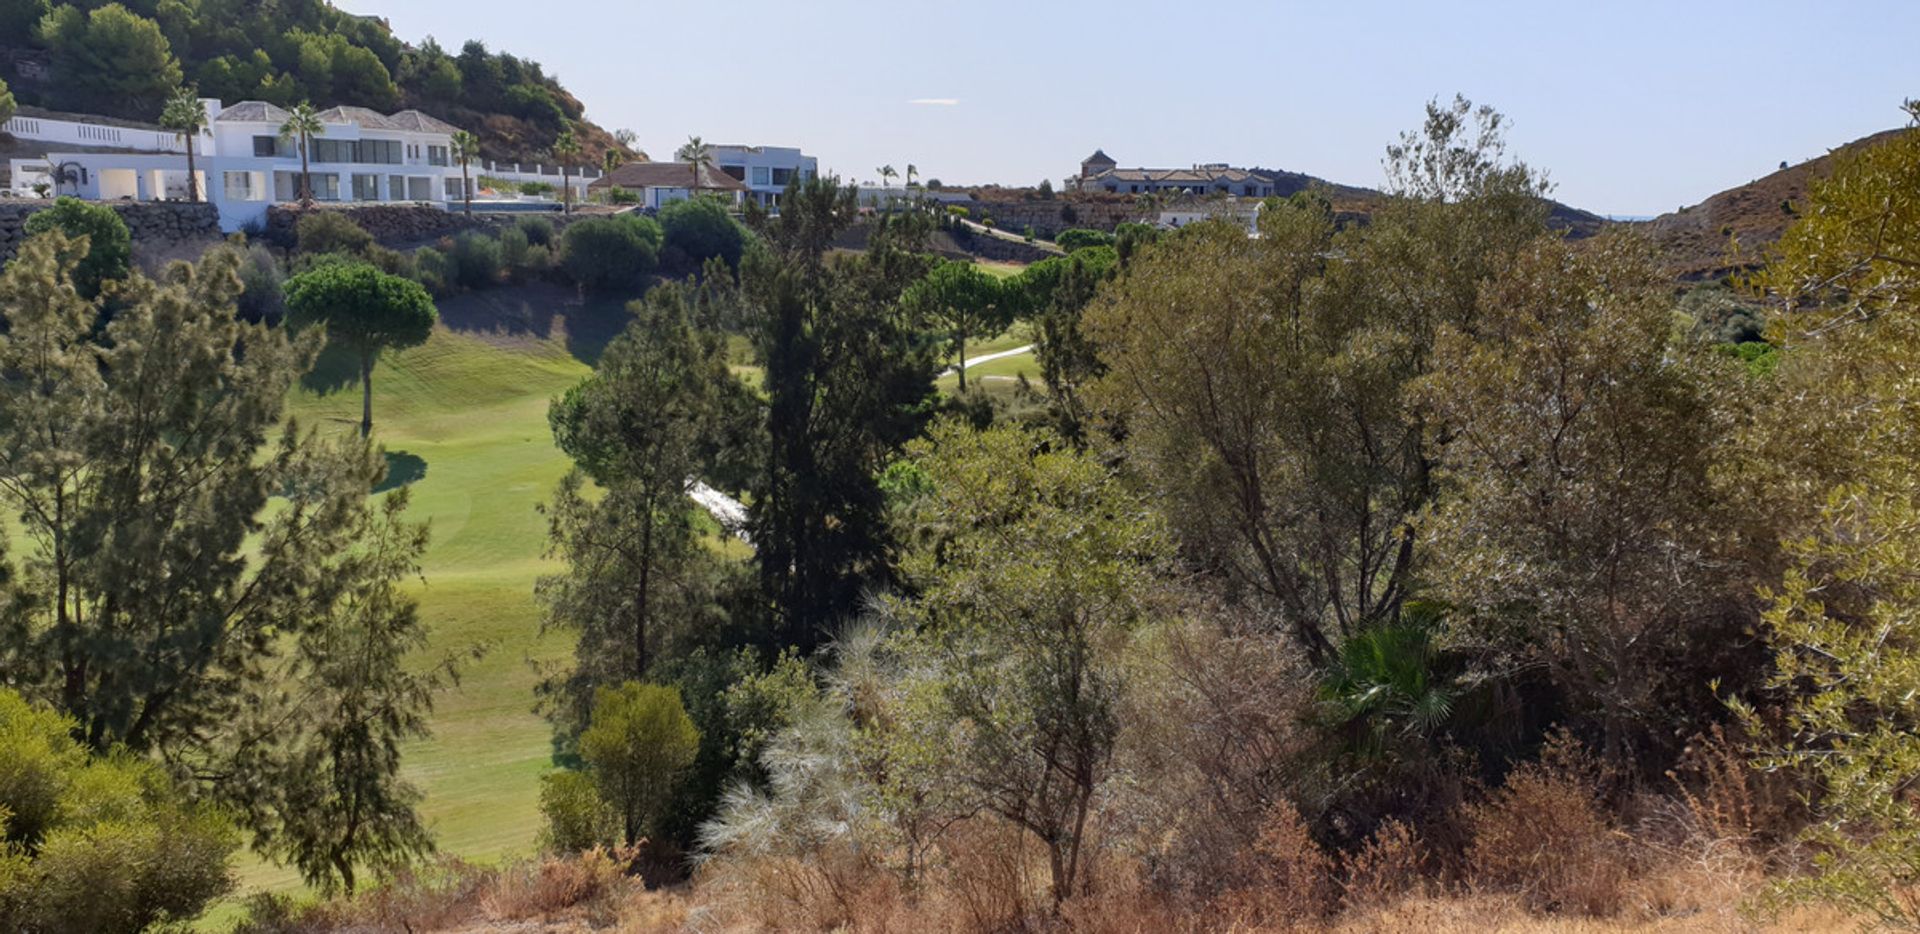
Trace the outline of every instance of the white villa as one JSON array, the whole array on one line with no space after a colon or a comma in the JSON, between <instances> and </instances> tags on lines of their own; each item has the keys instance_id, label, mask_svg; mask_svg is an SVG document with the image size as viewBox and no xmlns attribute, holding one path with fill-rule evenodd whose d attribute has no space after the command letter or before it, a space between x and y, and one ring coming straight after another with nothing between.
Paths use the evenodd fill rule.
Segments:
<instances>
[{"instance_id":1,"label":"white villa","mask_svg":"<svg viewBox=\"0 0 1920 934\"><path fill-rule=\"evenodd\" d=\"M1263 198L1274 194L1275 187L1272 179L1258 172L1229 166L1223 163L1198 164L1186 169L1122 168L1101 150L1097 150L1082 163L1079 174L1067 180L1070 187L1083 191L1125 194L1146 194L1169 193L1198 195L1223 194L1239 197Z\"/></svg>"},{"instance_id":2,"label":"white villa","mask_svg":"<svg viewBox=\"0 0 1920 934\"><path fill-rule=\"evenodd\" d=\"M710 146L710 159L721 171L746 186L746 196L769 208L777 207L780 195L795 176L804 181L817 174L817 158L805 155L796 147L751 146L727 144Z\"/></svg>"},{"instance_id":3,"label":"white villa","mask_svg":"<svg viewBox=\"0 0 1920 934\"><path fill-rule=\"evenodd\" d=\"M386 115L360 107L336 107L320 112L325 132L311 140L308 162L313 197L321 202L432 203L443 207L461 200L461 169L451 155L452 125L414 109ZM57 116L18 115L0 128L16 138L46 144L46 156L11 160L11 191L26 196L41 184L48 192L98 200L186 200L188 184L184 141L171 131L155 126L65 114ZM301 160L296 144L278 135L288 112L264 101L248 101L226 106L216 99L202 99L210 124L195 142L195 168L203 198L218 208L222 229L232 231L263 219L269 205L299 199ZM558 186L559 168L473 162L467 174L475 184L481 174L513 181L542 181ZM576 170L571 181L579 194L600 173Z\"/></svg>"}]
</instances>

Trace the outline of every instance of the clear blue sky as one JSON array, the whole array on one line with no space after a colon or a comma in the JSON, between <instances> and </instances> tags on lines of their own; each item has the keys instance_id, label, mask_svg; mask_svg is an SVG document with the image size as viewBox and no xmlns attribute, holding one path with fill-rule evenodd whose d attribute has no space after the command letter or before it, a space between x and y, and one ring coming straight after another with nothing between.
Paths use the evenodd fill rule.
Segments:
<instances>
[{"instance_id":1,"label":"clear blue sky","mask_svg":"<svg viewBox=\"0 0 1920 934\"><path fill-rule=\"evenodd\" d=\"M468 37L540 62L586 103L588 118L608 128L631 127L654 158L665 158L691 133L712 141L801 146L843 176L869 181L883 162L950 183L1054 184L1097 146L1125 165L1176 166L1215 161L1297 170L1346 183L1378 185L1384 145L1419 122L1423 101L1460 92L1509 115L1511 151L1549 172L1561 200L1606 214L1658 214L1901 121L1900 99L1920 95L1920 2L1905 0L1586 2L1160 2L1055 0L875 3L834 0L633 3L569 0L338 0L348 10L387 17L407 42L432 34L452 51Z\"/></svg>"}]
</instances>

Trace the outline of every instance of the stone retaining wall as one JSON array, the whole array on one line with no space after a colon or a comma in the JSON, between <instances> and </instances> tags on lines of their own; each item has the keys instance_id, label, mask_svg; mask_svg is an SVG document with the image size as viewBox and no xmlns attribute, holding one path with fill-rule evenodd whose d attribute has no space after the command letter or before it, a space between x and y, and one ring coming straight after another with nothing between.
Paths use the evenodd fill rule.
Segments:
<instances>
[{"instance_id":1,"label":"stone retaining wall","mask_svg":"<svg viewBox=\"0 0 1920 934\"><path fill-rule=\"evenodd\" d=\"M380 245L398 248L416 246L467 230L495 230L515 224L521 217L542 217L551 222L557 233L576 220L605 214L579 212L569 215L541 212L478 212L470 217L458 210L446 210L435 206L411 204L334 206L317 204L310 207L276 205L268 209L265 236L268 241L290 247L294 243L297 221L308 212L331 211L342 213L368 232Z\"/></svg>"},{"instance_id":2,"label":"stone retaining wall","mask_svg":"<svg viewBox=\"0 0 1920 934\"><path fill-rule=\"evenodd\" d=\"M198 244L220 239L218 211L212 204L203 203L148 202L107 202L128 226L132 243L138 249L153 253L164 253L184 244ZM26 200L22 201L0 201L0 260L11 259L25 237L25 224L28 217L53 205L53 200Z\"/></svg>"}]
</instances>

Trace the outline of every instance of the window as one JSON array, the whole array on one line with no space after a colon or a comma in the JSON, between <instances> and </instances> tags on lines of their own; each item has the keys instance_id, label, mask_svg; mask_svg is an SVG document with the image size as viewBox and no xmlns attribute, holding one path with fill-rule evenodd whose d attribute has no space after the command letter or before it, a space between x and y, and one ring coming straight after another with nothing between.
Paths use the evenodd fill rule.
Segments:
<instances>
[{"instance_id":1,"label":"window","mask_svg":"<svg viewBox=\"0 0 1920 934\"><path fill-rule=\"evenodd\" d=\"M427 149L428 153L428 164L436 166L449 166L449 147L429 145Z\"/></svg>"},{"instance_id":2,"label":"window","mask_svg":"<svg viewBox=\"0 0 1920 934\"><path fill-rule=\"evenodd\" d=\"M320 174L316 173L311 175L311 186L313 197L318 200L335 201L340 200L339 176L335 174Z\"/></svg>"},{"instance_id":3,"label":"window","mask_svg":"<svg viewBox=\"0 0 1920 934\"><path fill-rule=\"evenodd\" d=\"M455 177L449 177L444 179L445 192L447 200L462 200L462 179Z\"/></svg>"},{"instance_id":4,"label":"window","mask_svg":"<svg viewBox=\"0 0 1920 934\"><path fill-rule=\"evenodd\" d=\"M388 178L388 200L397 201L407 200L406 196L407 192L405 176L391 174Z\"/></svg>"},{"instance_id":5,"label":"window","mask_svg":"<svg viewBox=\"0 0 1920 934\"><path fill-rule=\"evenodd\" d=\"M255 157L267 158L292 154L292 143L275 136L255 135L253 139L253 153Z\"/></svg>"},{"instance_id":6,"label":"window","mask_svg":"<svg viewBox=\"0 0 1920 934\"><path fill-rule=\"evenodd\" d=\"M771 184L770 179L771 171L768 167L762 166L756 166L752 168L752 184L762 186Z\"/></svg>"},{"instance_id":7,"label":"window","mask_svg":"<svg viewBox=\"0 0 1920 934\"><path fill-rule=\"evenodd\" d=\"M352 179L352 195L354 201L380 201L380 177L376 175L360 174L353 174Z\"/></svg>"},{"instance_id":8,"label":"window","mask_svg":"<svg viewBox=\"0 0 1920 934\"><path fill-rule=\"evenodd\" d=\"M396 140L361 140L358 144L357 161L362 163L381 164L400 164L403 160L401 142Z\"/></svg>"},{"instance_id":9,"label":"window","mask_svg":"<svg viewBox=\"0 0 1920 934\"><path fill-rule=\"evenodd\" d=\"M420 201L434 201L431 188L431 178L425 177L410 177L409 182L409 200Z\"/></svg>"},{"instance_id":10,"label":"window","mask_svg":"<svg viewBox=\"0 0 1920 934\"><path fill-rule=\"evenodd\" d=\"M253 173L242 171L227 171L223 173L225 198L231 201L252 201L260 199L253 186Z\"/></svg>"},{"instance_id":11,"label":"window","mask_svg":"<svg viewBox=\"0 0 1920 934\"><path fill-rule=\"evenodd\" d=\"M772 184L776 186L785 187L791 180L793 170L788 168L775 168L771 170Z\"/></svg>"},{"instance_id":12,"label":"window","mask_svg":"<svg viewBox=\"0 0 1920 934\"><path fill-rule=\"evenodd\" d=\"M719 167L723 173L736 180L745 181L746 177L746 167L742 165L723 165ZM756 168L756 172L763 171Z\"/></svg>"},{"instance_id":13,"label":"window","mask_svg":"<svg viewBox=\"0 0 1920 934\"><path fill-rule=\"evenodd\" d=\"M350 163L355 161L355 151L354 140L338 140L318 139L311 141L312 150L311 161L325 163Z\"/></svg>"}]
</instances>

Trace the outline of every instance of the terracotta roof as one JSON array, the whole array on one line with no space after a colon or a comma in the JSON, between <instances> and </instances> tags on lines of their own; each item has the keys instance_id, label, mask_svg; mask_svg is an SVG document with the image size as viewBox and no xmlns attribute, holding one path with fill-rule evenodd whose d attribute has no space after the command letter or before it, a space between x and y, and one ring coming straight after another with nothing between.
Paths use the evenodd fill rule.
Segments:
<instances>
[{"instance_id":1,"label":"terracotta roof","mask_svg":"<svg viewBox=\"0 0 1920 934\"><path fill-rule=\"evenodd\" d=\"M589 188L602 188L614 186L631 189L658 187L671 188L686 188L692 180L692 166L686 162L628 162L589 184ZM746 191L746 185L709 164L701 166L699 187L704 190L729 191Z\"/></svg>"},{"instance_id":2,"label":"terracotta roof","mask_svg":"<svg viewBox=\"0 0 1920 934\"><path fill-rule=\"evenodd\" d=\"M261 101L243 101L227 107L214 117L215 121L250 122L260 122L278 124L285 123L289 113L280 107Z\"/></svg>"},{"instance_id":3,"label":"terracotta roof","mask_svg":"<svg viewBox=\"0 0 1920 934\"><path fill-rule=\"evenodd\" d=\"M439 119L415 109L409 109L391 115L388 119L400 129L426 133L443 133L449 135L459 132L459 128Z\"/></svg>"},{"instance_id":4,"label":"terracotta roof","mask_svg":"<svg viewBox=\"0 0 1920 934\"><path fill-rule=\"evenodd\" d=\"M1092 176L1092 181L1109 180L1124 182L1147 182L1180 184L1239 183L1251 180L1270 181L1266 176L1245 170L1233 168L1202 168L1189 169L1149 169L1145 168L1111 169Z\"/></svg>"}]
</instances>

